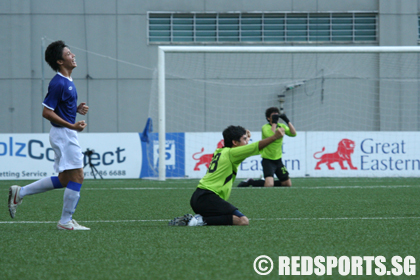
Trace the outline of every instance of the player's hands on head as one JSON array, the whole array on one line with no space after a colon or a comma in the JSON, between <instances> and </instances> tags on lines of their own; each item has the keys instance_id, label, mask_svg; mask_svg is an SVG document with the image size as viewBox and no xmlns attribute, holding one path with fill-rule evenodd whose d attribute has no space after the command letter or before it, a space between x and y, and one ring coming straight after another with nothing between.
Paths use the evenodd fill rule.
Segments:
<instances>
[{"instance_id":1,"label":"player's hands on head","mask_svg":"<svg viewBox=\"0 0 420 280\"><path fill-rule=\"evenodd\" d=\"M278 139L282 138L283 136L284 138L285 133L285 129L282 127L278 127L275 132L275 137Z\"/></svg>"},{"instance_id":2,"label":"player's hands on head","mask_svg":"<svg viewBox=\"0 0 420 280\"><path fill-rule=\"evenodd\" d=\"M291 121L287 118L286 114L282 114L278 116L287 124Z\"/></svg>"},{"instance_id":3,"label":"player's hands on head","mask_svg":"<svg viewBox=\"0 0 420 280\"><path fill-rule=\"evenodd\" d=\"M277 124L279 119L279 115L277 114L273 114L271 117L272 121L271 124Z\"/></svg>"},{"instance_id":4,"label":"player's hands on head","mask_svg":"<svg viewBox=\"0 0 420 280\"><path fill-rule=\"evenodd\" d=\"M77 108L77 112L82 115L84 115L88 112L89 108L86 104L87 103L80 103Z\"/></svg>"},{"instance_id":5,"label":"player's hands on head","mask_svg":"<svg viewBox=\"0 0 420 280\"><path fill-rule=\"evenodd\" d=\"M84 129L87 125L87 123L83 120L81 121L79 121L74 124L74 130L78 131L80 132L84 130Z\"/></svg>"}]
</instances>

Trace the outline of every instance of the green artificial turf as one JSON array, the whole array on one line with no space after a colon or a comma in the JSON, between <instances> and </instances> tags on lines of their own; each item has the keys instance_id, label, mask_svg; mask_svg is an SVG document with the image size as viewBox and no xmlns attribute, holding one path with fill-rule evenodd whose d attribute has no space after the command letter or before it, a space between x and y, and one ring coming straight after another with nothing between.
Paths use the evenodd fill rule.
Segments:
<instances>
[{"instance_id":1,"label":"green artificial turf","mask_svg":"<svg viewBox=\"0 0 420 280\"><path fill-rule=\"evenodd\" d=\"M332 276L303 275L279 276L279 256L286 256L337 256L385 256L387 271L392 269L391 260L392 256L414 256L420 262L420 186L418 178L294 178L292 188L233 188L229 201L250 219L250 225L246 227L221 226L217 227L170 227L166 224L172 218L192 212L188 202L199 180L169 180L165 181L135 180L86 180L83 185L79 204L73 217L82 225L90 227L91 231L58 231L55 226L61 215L63 189L26 197L18 208L15 219L10 218L7 207L8 187L13 184L25 185L30 181L0 181L0 192L4 207L0 214L0 279L379 279L416 279L419 275L409 277L405 274L394 276L360 275L341 276L336 269L332 269ZM269 256L273 260L274 268L268 276L260 276L253 269L254 260L261 255Z\"/></svg>"}]
</instances>

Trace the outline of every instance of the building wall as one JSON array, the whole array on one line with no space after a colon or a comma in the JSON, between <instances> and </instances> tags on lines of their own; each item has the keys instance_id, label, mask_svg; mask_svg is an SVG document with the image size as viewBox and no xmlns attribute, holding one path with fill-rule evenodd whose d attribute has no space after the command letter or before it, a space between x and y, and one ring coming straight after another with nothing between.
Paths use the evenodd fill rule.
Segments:
<instances>
[{"instance_id":1,"label":"building wall","mask_svg":"<svg viewBox=\"0 0 420 280\"><path fill-rule=\"evenodd\" d=\"M211 0L117 0L113 1L91 0L75 0L70 2L62 0L2 0L0 4L0 88L0 133L31 133L48 132L50 124L41 118L42 104L48 84L54 73L43 60L42 50L52 41L61 39L65 41L76 55L78 66L72 73L79 95L79 102L86 101L90 107L90 113L85 117L78 116L78 120L84 119L88 122L87 132L134 132L142 130L149 114L150 95L154 72L157 66L157 45L147 45L147 11L207 12L252 11L302 11L306 12L331 11L354 11L379 12L379 45L417 45L418 37L418 1L412 0L399 1L395 0L364 0L346 1L324 0L253 0L233 1ZM407 90L403 100L412 104L418 112L418 96ZM382 130L394 129L384 116L377 127ZM382 98L378 104L386 103L404 102L399 99ZM401 113L401 120L408 117ZM296 122L302 122L297 114ZM263 112L265 107L255 109ZM383 74L386 69L379 69ZM419 119L417 114L417 131ZM379 93L386 95L386 91Z\"/></svg>"}]
</instances>

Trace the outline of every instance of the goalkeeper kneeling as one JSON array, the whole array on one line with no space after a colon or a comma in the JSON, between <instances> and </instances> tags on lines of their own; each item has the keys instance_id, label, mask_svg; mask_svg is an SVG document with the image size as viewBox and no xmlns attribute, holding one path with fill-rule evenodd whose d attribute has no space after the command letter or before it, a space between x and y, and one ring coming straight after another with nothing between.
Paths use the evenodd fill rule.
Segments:
<instances>
[{"instance_id":1,"label":"goalkeeper kneeling","mask_svg":"<svg viewBox=\"0 0 420 280\"><path fill-rule=\"evenodd\" d=\"M247 145L251 136L249 131L240 126L229 126L223 132L225 147L216 149L214 153L206 175L200 181L190 200L191 206L196 215L187 214L181 217L177 217L169 222L169 225L180 226L227 225L248 225L250 220L234 206L227 201L230 195L233 183L236 177L238 167L242 161L251 156L258 155L261 150L275 141L283 137L285 134L284 128L277 128L274 135L257 142Z\"/></svg>"},{"instance_id":2,"label":"goalkeeper kneeling","mask_svg":"<svg viewBox=\"0 0 420 280\"><path fill-rule=\"evenodd\" d=\"M264 179L255 180L251 178L248 179L239 183L237 187L247 187L251 186L256 187L291 187L292 183L287 170L282 160L282 156L283 138L277 140L271 145L262 150L261 154ZM262 126L262 140L273 135L278 127L284 128L285 134L290 137L295 137L297 134L296 130L285 114L280 114L278 107L269 107L265 113L266 119L268 123ZM279 123L279 119L283 120L286 124ZM274 181L274 174L277 176L278 180Z\"/></svg>"}]
</instances>

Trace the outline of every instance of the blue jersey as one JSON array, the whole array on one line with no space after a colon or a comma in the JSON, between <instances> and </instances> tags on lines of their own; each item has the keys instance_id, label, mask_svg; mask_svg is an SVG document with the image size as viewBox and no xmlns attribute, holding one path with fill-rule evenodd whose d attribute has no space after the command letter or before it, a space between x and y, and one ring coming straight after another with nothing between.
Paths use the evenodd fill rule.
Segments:
<instances>
[{"instance_id":1,"label":"blue jersey","mask_svg":"<svg viewBox=\"0 0 420 280\"><path fill-rule=\"evenodd\" d=\"M52 110L60 117L69 123L74 124L75 122L77 110L77 93L76 88L72 80L68 78L63 76L61 73L57 73L49 83L48 92L42 104L46 107ZM62 127L52 122L50 123L56 127Z\"/></svg>"}]
</instances>

